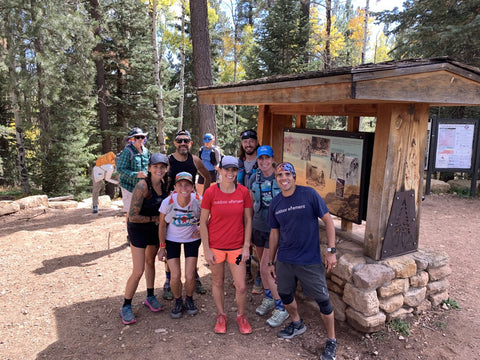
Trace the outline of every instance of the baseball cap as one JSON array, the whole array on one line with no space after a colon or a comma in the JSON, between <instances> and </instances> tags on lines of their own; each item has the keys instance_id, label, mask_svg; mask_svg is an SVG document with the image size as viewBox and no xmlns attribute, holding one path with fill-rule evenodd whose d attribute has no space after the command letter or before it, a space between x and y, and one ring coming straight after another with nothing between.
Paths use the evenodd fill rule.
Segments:
<instances>
[{"instance_id":1,"label":"baseball cap","mask_svg":"<svg viewBox=\"0 0 480 360\"><path fill-rule=\"evenodd\" d=\"M241 134L241 138L242 140L249 139L253 139L257 140L257 133L256 131L252 129L250 129L243 131Z\"/></svg>"},{"instance_id":2,"label":"baseball cap","mask_svg":"<svg viewBox=\"0 0 480 360\"><path fill-rule=\"evenodd\" d=\"M209 142L213 139L213 135L210 133L206 133L204 136L203 141L204 143L208 143Z\"/></svg>"},{"instance_id":3,"label":"baseball cap","mask_svg":"<svg viewBox=\"0 0 480 360\"><path fill-rule=\"evenodd\" d=\"M153 153L150 158L148 164L151 165L162 163L168 165L168 160L167 156L161 153Z\"/></svg>"},{"instance_id":4,"label":"baseball cap","mask_svg":"<svg viewBox=\"0 0 480 360\"><path fill-rule=\"evenodd\" d=\"M265 155L266 155L273 158L274 153L272 148L268 145L264 145L257 148L257 160L260 156Z\"/></svg>"},{"instance_id":5,"label":"baseball cap","mask_svg":"<svg viewBox=\"0 0 480 360\"><path fill-rule=\"evenodd\" d=\"M135 136L147 136L148 134L149 133L144 133L141 128L135 127L131 129L128 135L128 138L131 138Z\"/></svg>"},{"instance_id":6,"label":"baseball cap","mask_svg":"<svg viewBox=\"0 0 480 360\"><path fill-rule=\"evenodd\" d=\"M190 140L191 138L191 133L190 135L189 131L183 129L179 131L175 134L175 138L179 137L180 136L187 136Z\"/></svg>"},{"instance_id":7,"label":"baseball cap","mask_svg":"<svg viewBox=\"0 0 480 360\"><path fill-rule=\"evenodd\" d=\"M280 170L286 171L291 173L294 179L296 179L296 173L294 168L292 164L288 162L283 162L279 164L278 164L275 171L275 177Z\"/></svg>"},{"instance_id":8,"label":"baseball cap","mask_svg":"<svg viewBox=\"0 0 480 360\"><path fill-rule=\"evenodd\" d=\"M175 185L178 181L182 180L186 180L193 184L193 178L191 174L187 172L181 172L177 174L175 178Z\"/></svg>"},{"instance_id":9,"label":"baseball cap","mask_svg":"<svg viewBox=\"0 0 480 360\"><path fill-rule=\"evenodd\" d=\"M226 168L224 169L233 168L239 168L238 161L238 160L236 157L230 156L227 155L222 158L220 162L220 168Z\"/></svg>"}]
</instances>

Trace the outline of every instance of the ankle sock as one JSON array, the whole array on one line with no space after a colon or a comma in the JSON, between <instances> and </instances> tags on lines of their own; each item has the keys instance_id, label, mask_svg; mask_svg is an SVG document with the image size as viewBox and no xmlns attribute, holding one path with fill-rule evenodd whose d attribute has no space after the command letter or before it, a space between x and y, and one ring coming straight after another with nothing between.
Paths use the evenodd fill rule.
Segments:
<instances>
[{"instance_id":1,"label":"ankle sock","mask_svg":"<svg viewBox=\"0 0 480 360\"><path fill-rule=\"evenodd\" d=\"M129 305L133 304L132 303L132 299L126 299L125 297L122 307Z\"/></svg>"},{"instance_id":2,"label":"ankle sock","mask_svg":"<svg viewBox=\"0 0 480 360\"><path fill-rule=\"evenodd\" d=\"M147 288L147 297L155 296L154 295L154 288Z\"/></svg>"}]
</instances>

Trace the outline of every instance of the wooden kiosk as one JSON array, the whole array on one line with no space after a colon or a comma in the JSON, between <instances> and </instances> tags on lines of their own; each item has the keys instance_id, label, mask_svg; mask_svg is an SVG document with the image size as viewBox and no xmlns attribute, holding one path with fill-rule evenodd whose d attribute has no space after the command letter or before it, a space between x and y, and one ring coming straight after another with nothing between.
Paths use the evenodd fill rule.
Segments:
<instances>
[{"instance_id":1,"label":"wooden kiosk","mask_svg":"<svg viewBox=\"0 0 480 360\"><path fill-rule=\"evenodd\" d=\"M415 233L413 237L418 245L420 206L423 190L424 155L426 146L429 106L480 106L480 70L445 58L422 60L411 60L373 64L292 75L283 75L231 84L214 86L197 89L202 104L249 105L259 106L258 125L259 143L272 145L276 154L282 154L283 129L291 127L294 115L296 128L306 128L306 115L327 115L348 116L347 131L358 131L359 116L377 117L370 181L364 245L364 254L375 260L379 260L395 193L399 191L415 190L415 215L410 220L415 222ZM350 225L345 222L342 227L348 229Z\"/></svg>"},{"instance_id":2,"label":"wooden kiosk","mask_svg":"<svg viewBox=\"0 0 480 360\"><path fill-rule=\"evenodd\" d=\"M301 74L277 76L231 84L217 85L198 89L199 101L204 104L241 105L253 105L259 108L257 131L260 143L272 145L276 154L282 154L284 128L306 129L306 115L335 115L348 117L347 131L358 132L360 116L377 117L370 171L364 240L360 245L346 245L339 239L338 264L327 280L336 320L346 321L358 331L373 332L380 330L387 321L404 317L411 313L420 313L448 299L448 276L451 272L448 255L437 249L419 249L418 244L426 142L430 106L480 106L480 69L465 65L448 58L396 61ZM409 248L383 257L390 236L394 241L411 243ZM403 196L410 205L401 209L396 205ZM342 220L342 230L351 231L352 223ZM393 222L402 225L391 231Z\"/></svg>"}]
</instances>

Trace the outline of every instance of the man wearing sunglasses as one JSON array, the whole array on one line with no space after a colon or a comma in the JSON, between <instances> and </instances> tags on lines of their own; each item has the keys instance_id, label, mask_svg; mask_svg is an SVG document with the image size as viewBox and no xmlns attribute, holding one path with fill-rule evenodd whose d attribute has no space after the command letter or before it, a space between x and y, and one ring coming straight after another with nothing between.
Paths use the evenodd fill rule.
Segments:
<instances>
[{"instance_id":1,"label":"man wearing sunglasses","mask_svg":"<svg viewBox=\"0 0 480 360\"><path fill-rule=\"evenodd\" d=\"M119 155L116 163L117 167L117 171L120 175L120 185L122 193L123 212L128 214L132 197L133 190L140 179L147 177L147 171L150 154L149 150L145 147L146 137L149 133L144 133L139 127L133 127L126 138L127 144Z\"/></svg>"},{"instance_id":2,"label":"man wearing sunglasses","mask_svg":"<svg viewBox=\"0 0 480 360\"><path fill-rule=\"evenodd\" d=\"M198 172L204 179L204 189L208 188L211 181L211 177L209 172L203 163L203 162L198 156L191 154L191 148L193 143L189 131L182 129L175 134L174 144L176 151L169 156L169 190L173 190L174 179L179 172L187 172L191 174L194 180L194 186L196 183L196 176Z\"/></svg>"}]
</instances>

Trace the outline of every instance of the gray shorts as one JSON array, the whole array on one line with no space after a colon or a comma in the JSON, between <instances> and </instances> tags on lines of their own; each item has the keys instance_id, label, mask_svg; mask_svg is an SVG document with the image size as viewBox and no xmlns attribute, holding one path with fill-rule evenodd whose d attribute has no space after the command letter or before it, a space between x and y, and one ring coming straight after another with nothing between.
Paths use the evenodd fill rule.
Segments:
<instances>
[{"instance_id":1,"label":"gray shorts","mask_svg":"<svg viewBox=\"0 0 480 360\"><path fill-rule=\"evenodd\" d=\"M305 295L312 297L317 301L321 302L329 299L328 289L326 284L325 271L325 267L323 263L319 263L310 265L297 265L285 263L277 261L276 267L277 285L278 294L290 295L294 296L297 286L297 281L300 281L301 286Z\"/></svg>"}]
</instances>

